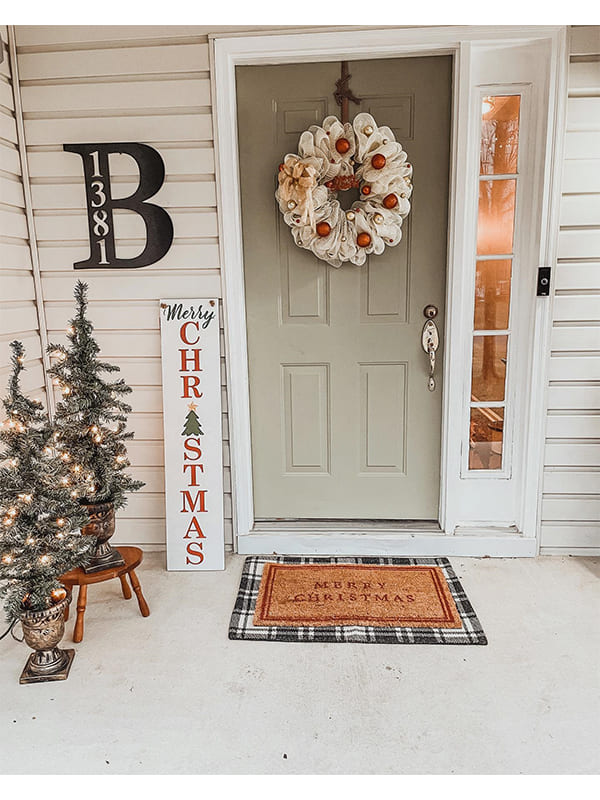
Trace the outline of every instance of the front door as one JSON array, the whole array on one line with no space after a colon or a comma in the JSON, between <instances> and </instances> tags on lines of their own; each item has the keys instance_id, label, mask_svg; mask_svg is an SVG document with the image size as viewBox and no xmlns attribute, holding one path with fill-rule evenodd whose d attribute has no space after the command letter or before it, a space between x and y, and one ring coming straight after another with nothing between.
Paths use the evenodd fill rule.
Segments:
<instances>
[{"instance_id":1,"label":"front door","mask_svg":"<svg viewBox=\"0 0 600 800\"><path fill-rule=\"evenodd\" d=\"M411 213L404 223L402 242L358 267L347 263L337 270L296 246L274 200L278 165L286 153L296 153L300 133L340 110L331 94L340 75L340 62L236 68L241 182L255 520L310 519L437 520L439 500L443 339L437 352L434 392L428 389L429 361L421 345L425 305L439 309L435 321L442 338L444 323L452 58L448 56L350 62L351 89L361 100L360 106L350 103L350 118L361 111L371 112L379 125L388 125L407 152L414 169ZM346 208L355 198L351 190L339 199Z\"/></svg>"}]
</instances>

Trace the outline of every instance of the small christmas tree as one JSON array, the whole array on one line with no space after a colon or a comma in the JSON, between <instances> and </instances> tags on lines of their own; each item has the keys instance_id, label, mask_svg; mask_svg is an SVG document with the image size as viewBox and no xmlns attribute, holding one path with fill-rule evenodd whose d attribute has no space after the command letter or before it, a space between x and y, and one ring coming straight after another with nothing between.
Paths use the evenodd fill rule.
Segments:
<instances>
[{"instance_id":1,"label":"small christmas tree","mask_svg":"<svg viewBox=\"0 0 600 800\"><path fill-rule=\"evenodd\" d=\"M56 430L56 447L69 453L74 462L81 466L78 486L81 502L87 504L112 503L116 511L127 503L126 493L140 489L145 483L133 479L124 471L129 465L125 441L133 437L133 432L126 432L127 415L132 408L119 398L133 390L121 379L111 382L100 377L102 372L113 373L119 371L119 367L96 359L100 349L93 336L93 325L86 317L88 284L78 281L74 292L77 312L67 330L69 346L50 344L48 350L57 360L49 372L53 377L53 383L62 389L63 398L57 407L54 421Z\"/></svg>"},{"instance_id":2,"label":"small christmas tree","mask_svg":"<svg viewBox=\"0 0 600 800\"><path fill-rule=\"evenodd\" d=\"M195 411L196 406L193 402L188 407L190 410L186 417L183 430L181 436L204 435L197 415Z\"/></svg>"},{"instance_id":3,"label":"small christmas tree","mask_svg":"<svg viewBox=\"0 0 600 800\"><path fill-rule=\"evenodd\" d=\"M88 561L93 541L81 535L79 528L87 523L87 515L73 495L65 459L61 459L52 447L52 432L41 403L24 396L20 388L19 376L23 369L24 351L22 343L15 341L11 343L13 371L3 403L8 418L0 429L0 441L2 445L0 475L0 578L3 582L0 595L5 597L5 609L10 622L25 608L34 611L44 610L64 596L64 590L57 578L65 572Z\"/></svg>"}]
</instances>

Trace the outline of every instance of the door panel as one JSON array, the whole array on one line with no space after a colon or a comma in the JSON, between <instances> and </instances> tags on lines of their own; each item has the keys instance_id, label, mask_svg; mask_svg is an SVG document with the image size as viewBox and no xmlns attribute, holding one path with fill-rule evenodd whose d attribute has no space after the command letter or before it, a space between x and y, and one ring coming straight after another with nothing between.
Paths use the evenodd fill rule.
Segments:
<instances>
[{"instance_id":1,"label":"door panel","mask_svg":"<svg viewBox=\"0 0 600 800\"><path fill-rule=\"evenodd\" d=\"M250 391L255 518L436 519L438 514L443 341L438 351L435 392L427 389L428 359L421 347L424 306L432 303L440 309L435 323L443 333L444 312L451 85L451 58L435 57L351 62L351 90L362 99L361 107L351 104L350 114L369 110L379 124L390 126L407 151L415 172L411 214L404 222L402 243L368 259L363 268L347 264L336 270L295 245L274 201L277 167L286 153L296 153L299 134L328 115L340 113L331 93L340 74L340 62L237 68L238 107ZM338 198L345 208L357 197L348 192Z\"/></svg>"}]
</instances>

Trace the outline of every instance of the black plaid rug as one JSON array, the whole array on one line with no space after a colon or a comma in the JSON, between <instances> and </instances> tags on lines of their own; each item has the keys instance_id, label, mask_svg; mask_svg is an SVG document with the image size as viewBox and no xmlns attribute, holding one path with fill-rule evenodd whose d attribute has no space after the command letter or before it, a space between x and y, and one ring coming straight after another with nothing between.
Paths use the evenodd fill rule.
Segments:
<instances>
[{"instance_id":1,"label":"black plaid rug","mask_svg":"<svg viewBox=\"0 0 600 800\"><path fill-rule=\"evenodd\" d=\"M444 558L337 557L329 558L319 558L288 556L251 556L245 561L238 594L230 622L229 639L299 642L345 642L389 644L487 645L487 640L477 616L448 560ZM263 568L266 563L305 564L360 564L383 565L427 565L440 567L443 571L462 622L462 628L448 629L432 628L358 626L253 626L253 619Z\"/></svg>"}]
</instances>

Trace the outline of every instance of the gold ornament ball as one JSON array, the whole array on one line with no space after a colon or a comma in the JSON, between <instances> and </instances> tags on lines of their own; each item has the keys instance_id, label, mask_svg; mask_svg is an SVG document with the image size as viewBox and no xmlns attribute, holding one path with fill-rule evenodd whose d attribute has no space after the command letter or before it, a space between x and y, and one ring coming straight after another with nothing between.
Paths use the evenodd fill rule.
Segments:
<instances>
[{"instance_id":1,"label":"gold ornament ball","mask_svg":"<svg viewBox=\"0 0 600 800\"><path fill-rule=\"evenodd\" d=\"M331 231L331 226L326 222L322 221L317 224L316 229L317 234L321 237L325 237L329 235Z\"/></svg>"},{"instance_id":2,"label":"gold ornament ball","mask_svg":"<svg viewBox=\"0 0 600 800\"><path fill-rule=\"evenodd\" d=\"M343 155L343 154L347 153L350 148L350 143L347 139L342 137L336 141L335 148L338 153Z\"/></svg>"},{"instance_id":3,"label":"gold ornament ball","mask_svg":"<svg viewBox=\"0 0 600 800\"><path fill-rule=\"evenodd\" d=\"M348 211L346 214L346 216L347 220L352 221L355 219L355 213L352 211Z\"/></svg>"},{"instance_id":4,"label":"gold ornament ball","mask_svg":"<svg viewBox=\"0 0 600 800\"><path fill-rule=\"evenodd\" d=\"M65 599L67 595L66 589L63 587L62 587L52 590L50 597L55 605Z\"/></svg>"},{"instance_id":5,"label":"gold ornament ball","mask_svg":"<svg viewBox=\"0 0 600 800\"><path fill-rule=\"evenodd\" d=\"M392 209L396 207L398 203L398 199L396 195L392 193L385 196L382 202L383 202L384 207L388 209Z\"/></svg>"},{"instance_id":6,"label":"gold ornament ball","mask_svg":"<svg viewBox=\"0 0 600 800\"><path fill-rule=\"evenodd\" d=\"M378 224L382 224L384 221L384 216L378 213L374 215L374 221Z\"/></svg>"},{"instance_id":7,"label":"gold ornament ball","mask_svg":"<svg viewBox=\"0 0 600 800\"><path fill-rule=\"evenodd\" d=\"M380 154L376 154L371 158L371 163L374 169L381 170L386 164L386 159L384 155Z\"/></svg>"},{"instance_id":8,"label":"gold ornament ball","mask_svg":"<svg viewBox=\"0 0 600 800\"><path fill-rule=\"evenodd\" d=\"M296 202L292 200L290 200L289 202L288 200L287 206L289 210L292 210L296 208Z\"/></svg>"},{"instance_id":9,"label":"gold ornament ball","mask_svg":"<svg viewBox=\"0 0 600 800\"><path fill-rule=\"evenodd\" d=\"M357 237L357 244L361 247L367 247L371 242L371 236L365 232L361 232Z\"/></svg>"},{"instance_id":10,"label":"gold ornament ball","mask_svg":"<svg viewBox=\"0 0 600 800\"><path fill-rule=\"evenodd\" d=\"M374 131L374 129L371 125L367 125L363 130L363 133L368 136L372 135Z\"/></svg>"}]
</instances>

